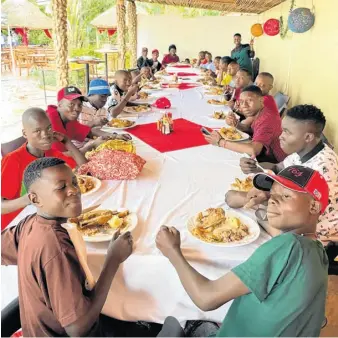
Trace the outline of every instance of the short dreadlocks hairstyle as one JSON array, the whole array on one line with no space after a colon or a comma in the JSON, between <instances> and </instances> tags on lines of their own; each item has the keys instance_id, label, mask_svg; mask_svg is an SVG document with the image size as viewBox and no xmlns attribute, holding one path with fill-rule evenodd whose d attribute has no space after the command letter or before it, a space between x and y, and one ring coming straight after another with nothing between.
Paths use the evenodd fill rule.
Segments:
<instances>
[{"instance_id":1,"label":"short dreadlocks hairstyle","mask_svg":"<svg viewBox=\"0 0 338 338\"><path fill-rule=\"evenodd\" d=\"M65 164L65 161L61 159L52 157L45 157L37 159L28 165L24 172L24 184L28 192L32 184L42 176L42 171L45 169L59 165L64 164Z\"/></svg>"}]
</instances>

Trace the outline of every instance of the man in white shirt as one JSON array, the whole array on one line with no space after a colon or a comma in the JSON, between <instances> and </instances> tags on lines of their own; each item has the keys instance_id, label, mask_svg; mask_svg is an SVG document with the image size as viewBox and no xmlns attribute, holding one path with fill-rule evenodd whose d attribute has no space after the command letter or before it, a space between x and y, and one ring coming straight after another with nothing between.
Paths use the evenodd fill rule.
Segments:
<instances>
[{"instance_id":1,"label":"man in white shirt","mask_svg":"<svg viewBox=\"0 0 338 338\"><path fill-rule=\"evenodd\" d=\"M317 235L321 241L338 240L338 156L333 150L322 142L321 135L325 126L326 120L321 110L312 105L298 105L289 110L282 122L283 131L280 137L280 144L285 153L290 154L284 161L276 165L269 163L260 163L264 168L272 170L277 173L286 167L294 165L302 165L318 171L323 175L329 185L330 193L329 205L319 219L317 226ZM261 203L269 197L267 194L252 189L249 193L242 193L229 191L226 198L227 203L232 207L242 207L245 205L253 206ZM246 174L255 173L263 171L257 167L255 159L241 158L240 163L241 169Z\"/></svg>"}]
</instances>

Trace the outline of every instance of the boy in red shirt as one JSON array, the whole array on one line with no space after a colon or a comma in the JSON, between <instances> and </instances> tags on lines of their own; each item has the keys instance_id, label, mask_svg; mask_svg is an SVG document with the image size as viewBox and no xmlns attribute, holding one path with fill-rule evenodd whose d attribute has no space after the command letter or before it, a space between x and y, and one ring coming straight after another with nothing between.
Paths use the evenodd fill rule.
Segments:
<instances>
[{"instance_id":1,"label":"boy in red shirt","mask_svg":"<svg viewBox=\"0 0 338 338\"><path fill-rule=\"evenodd\" d=\"M83 107L83 103L86 99L78 88L71 86L60 89L57 95L58 106L50 105L47 108L47 113L52 123L53 130L61 133L67 136L70 140L82 143L88 138L91 139L95 136L113 139L118 139L129 140L132 138L127 134L118 135L117 133L112 134L101 131L99 127L91 127L81 124L78 119ZM63 152L67 151L66 147L61 142L57 142L52 145L53 149ZM88 147L84 146L79 150L84 153L88 151Z\"/></svg>"},{"instance_id":2,"label":"boy in red shirt","mask_svg":"<svg viewBox=\"0 0 338 338\"><path fill-rule=\"evenodd\" d=\"M226 123L231 126L235 127L243 132L247 132L251 127L253 133L252 142L248 143L241 143L228 141L222 138L220 134L215 131L210 135L204 136L209 143L240 153L245 153L261 162L280 163L286 156L280 145L279 137L282 132L280 116L264 107L262 90L255 85L250 85L242 90L239 102L240 108L246 119L251 118L253 122L250 127L238 121L232 114L227 118Z\"/></svg>"},{"instance_id":3,"label":"boy in red shirt","mask_svg":"<svg viewBox=\"0 0 338 338\"><path fill-rule=\"evenodd\" d=\"M278 107L274 98L271 94L270 96L269 93L273 87L274 80L273 75L267 72L262 72L256 77L255 81L255 85L259 87L261 90L263 94L264 98L264 106L268 109L274 112L279 115Z\"/></svg>"},{"instance_id":4,"label":"boy in red shirt","mask_svg":"<svg viewBox=\"0 0 338 338\"><path fill-rule=\"evenodd\" d=\"M28 141L19 148L3 157L1 163L1 176L2 180L1 191L2 208L1 209L1 228L4 229L21 211L25 207L30 203L23 182L23 174L26 167L32 162L38 158L43 157L56 157L62 159L72 168L79 166L87 162L84 156L72 143L67 137L57 132L53 132L51 123L45 111L39 108L30 108L24 112L22 117L23 129L23 135ZM61 143L72 157L66 156L58 150L51 149L54 142Z\"/></svg>"}]
</instances>

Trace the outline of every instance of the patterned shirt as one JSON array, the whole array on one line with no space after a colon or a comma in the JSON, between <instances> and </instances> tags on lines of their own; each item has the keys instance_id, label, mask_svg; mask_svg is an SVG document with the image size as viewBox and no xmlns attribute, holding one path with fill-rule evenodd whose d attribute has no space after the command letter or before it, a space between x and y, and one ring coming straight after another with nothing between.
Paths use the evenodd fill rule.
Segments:
<instances>
[{"instance_id":1,"label":"patterned shirt","mask_svg":"<svg viewBox=\"0 0 338 338\"><path fill-rule=\"evenodd\" d=\"M338 236L338 155L329 147L320 143L316 148L301 158L297 153L289 155L283 162L284 168L293 165L302 165L318 171L323 175L327 182L329 187L329 204L324 213L320 217L317 226L317 234L321 240L328 240L330 236ZM312 152L315 152L317 147L322 147L322 149L313 156L309 158Z\"/></svg>"},{"instance_id":2,"label":"patterned shirt","mask_svg":"<svg viewBox=\"0 0 338 338\"><path fill-rule=\"evenodd\" d=\"M122 100L125 94L115 83L110 87L111 95L108 100L108 108L117 106Z\"/></svg>"},{"instance_id":3,"label":"patterned shirt","mask_svg":"<svg viewBox=\"0 0 338 338\"><path fill-rule=\"evenodd\" d=\"M83 106L81 114L79 116L78 121L82 124L87 125L91 125L95 118L101 118L99 119L107 118L109 117L109 113L105 107L103 107L99 109L95 108L90 102L83 102Z\"/></svg>"}]
</instances>

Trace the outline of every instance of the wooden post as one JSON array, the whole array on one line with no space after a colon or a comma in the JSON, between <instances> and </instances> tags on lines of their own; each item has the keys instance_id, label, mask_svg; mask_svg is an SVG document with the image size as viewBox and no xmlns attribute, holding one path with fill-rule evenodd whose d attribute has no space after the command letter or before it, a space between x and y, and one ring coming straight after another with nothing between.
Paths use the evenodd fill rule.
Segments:
<instances>
[{"instance_id":1,"label":"wooden post","mask_svg":"<svg viewBox=\"0 0 338 338\"><path fill-rule=\"evenodd\" d=\"M129 42L131 58L131 68L135 68L137 64L137 20L136 5L134 0L128 0L127 4L128 30Z\"/></svg>"},{"instance_id":2,"label":"wooden post","mask_svg":"<svg viewBox=\"0 0 338 338\"><path fill-rule=\"evenodd\" d=\"M126 43L126 19L125 21L126 13L126 9L124 0L117 0L116 10L117 18L117 24L118 42L120 54L119 63L119 68L121 69L125 69L125 65Z\"/></svg>"},{"instance_id":3,"label":"wooden post","mask_svg":"<svg viewBox=\"0 0 338 338\"><path fill-rule=\"evenodd\" d=\"M52 0L52 13L54 41L54 46L56 54L57 80L57 85L59 88L64 87L68 85L68 74L69 70L68 61L68 47L67 24L67 0Z\"/></svg>"}]
</instances>

